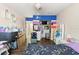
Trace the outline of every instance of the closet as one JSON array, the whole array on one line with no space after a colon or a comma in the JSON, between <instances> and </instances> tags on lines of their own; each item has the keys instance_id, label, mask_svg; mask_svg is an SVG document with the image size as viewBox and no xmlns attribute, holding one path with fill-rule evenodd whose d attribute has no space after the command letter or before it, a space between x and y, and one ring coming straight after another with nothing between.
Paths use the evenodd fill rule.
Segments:
<instances>
[{"instance_id":1,"label":"closet","mask_svg":"<svg viewBox=\"0 0 79 59\"><path fill-rule=\"evenodd\" d=\"M58 43L59 42L59 40L62 40L63 39L62 36L63 36L62 31L63 31L62 27L60 25L62 25L62 24L60 24L57 21L56 15L33 15L33 17L31 18L28 17L28 18L26 18L26 24L27 26L26 26L26 30L27 32L26 32L26 35L27 37L26 37L27 38L27 43L37 43L37 41L40 41L43 38L49 39L55 42L55 43ZM58 38L59 38L59 39ZM58 41L58 42L57 42Z\"/></svg>"}]
</instances>

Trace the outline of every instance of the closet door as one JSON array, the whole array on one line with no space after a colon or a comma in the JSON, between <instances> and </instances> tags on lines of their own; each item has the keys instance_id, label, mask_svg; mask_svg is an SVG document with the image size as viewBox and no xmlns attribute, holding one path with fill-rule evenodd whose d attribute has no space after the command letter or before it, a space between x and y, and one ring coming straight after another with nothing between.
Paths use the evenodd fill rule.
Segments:
<instances>
[{"instance_id":1,"label":"closet door","mask_svg":"<svg viewBox=\"0 0 79 59\"><path fill-rule=\"evenodd\" d=\"M26 33L27 45L29 44L27 43L31 43L31 34L33 31L33 22L31 21L26 21Z\"/></svg>"}]
</instances>

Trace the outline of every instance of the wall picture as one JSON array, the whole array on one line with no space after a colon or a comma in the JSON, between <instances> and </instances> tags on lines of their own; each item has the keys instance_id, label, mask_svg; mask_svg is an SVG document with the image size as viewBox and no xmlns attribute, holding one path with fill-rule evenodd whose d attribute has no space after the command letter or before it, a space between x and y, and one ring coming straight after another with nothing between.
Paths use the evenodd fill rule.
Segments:
<instances>
[{"instance_id":1,"label":"wall picture","mask_svg":"<svg viewBox=\"0 0 79 59\"><path fill-rule=\"evenodd\" d=\"M35 24L33 26L33 30L35 31L39 31L39 25Z\"/></svg>"}]
</instances>

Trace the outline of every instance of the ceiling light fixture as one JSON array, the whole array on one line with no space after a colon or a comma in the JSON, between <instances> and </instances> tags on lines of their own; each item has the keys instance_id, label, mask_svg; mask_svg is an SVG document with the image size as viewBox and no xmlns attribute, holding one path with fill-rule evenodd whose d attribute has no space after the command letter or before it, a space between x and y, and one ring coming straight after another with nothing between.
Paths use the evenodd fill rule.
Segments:
<instances>
[{"instance_id":1,"label":"ceiling light fixture","mask_svg":"<svg viewBox=\"0 0 79 59\"><path fill-rule=\"evenodd\" d=\"M38 12L41 8L41 4L40 3L36 3L35 6L36 10L38 10Z\"/></svg>"}]
</instances>

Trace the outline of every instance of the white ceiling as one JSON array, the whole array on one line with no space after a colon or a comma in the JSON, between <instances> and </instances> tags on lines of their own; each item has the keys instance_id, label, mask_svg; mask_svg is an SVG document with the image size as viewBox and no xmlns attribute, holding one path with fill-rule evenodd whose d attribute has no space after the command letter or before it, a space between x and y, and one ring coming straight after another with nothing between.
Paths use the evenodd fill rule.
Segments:
<instances>
[{"instance_id":1,"label":"white ceiling","mask_svg":"<svg viewBox=\"0 0 79 59\"><path fill-rule=\"evenodd\" d=\"M36 4L33 3L7 3L3 4L10 8L14 9L15 13L16 11L17 13L22 15L23 16L27 17L28 16L32 16L34 14L38 13L36 10L34 5ZM56 15L60 12L66 8L70 5L72 4L66 3L41 3L42 10L41 8L40 13L41 14L51 14Z\"/></svg>"}]
</instances>

